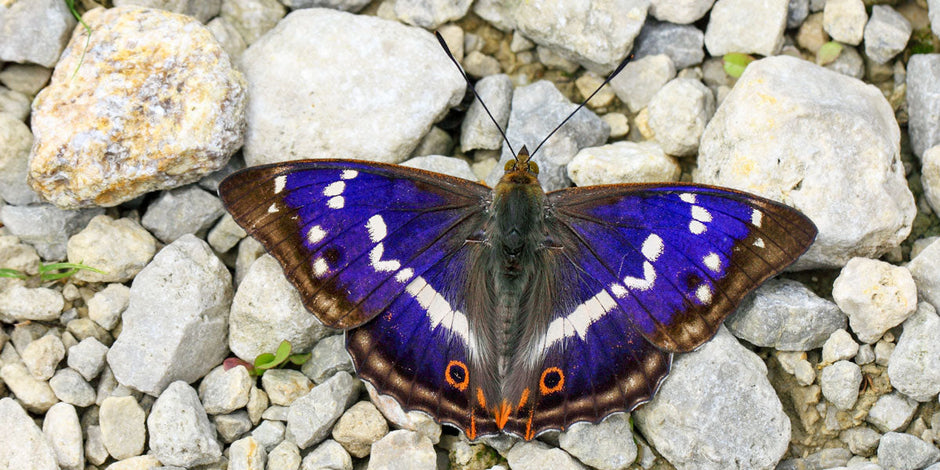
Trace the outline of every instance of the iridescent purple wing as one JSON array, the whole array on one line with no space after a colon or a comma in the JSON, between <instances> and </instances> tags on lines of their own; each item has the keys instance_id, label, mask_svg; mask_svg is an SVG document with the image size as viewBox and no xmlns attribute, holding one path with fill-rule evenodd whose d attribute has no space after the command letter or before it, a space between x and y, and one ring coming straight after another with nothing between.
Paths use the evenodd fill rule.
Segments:
<instances>
[{"instance_id":1,"label":"iridescent purple wing","mask_svg":"<svg viewBox=\"0 0 940 470\"><path fill-rule=\"evenodd\" d=\"M816 228L808 218L792 208L748 194L720 188L691 185L616 185L549 192L550 227L549 235L557 253L555 284L558 292L547 325L530 339L528 383L517 387L527 400L516 409L506 428L528 439L544 430L564 428L575 421L597 421L615 411L628 411L651 398L669 370L672 352L692 350L715 335L723 319L737 307L743 297L771 276L780 272L806 251L815 238Z\"/></svg>"},{"instance_id":2,"label":"iridescent purple wing","mask_svg":"<svg viewBox=\"0 0 940 470\"><path fill-rule=\"evenodd\" d=\"M254 237L280 262L289 280L299 291L306 307L328 326L347 329L361 325L384 311L415 277L461 247L483 224L482 215L490 195L490 189L474 182L398 166L343 160L307 160L252 167L233 174L220 184L219 192L225 205L236 221Z\"/></svg>"},{"instance_id":3,"label":"iridescent purple wing","mask_svg":"<svg viewBox=\"0 0 940 470\"><path fill-rule=\"evenodd\" d=\"M383 394L391 395L407 409L417 409L467 430L479 429L482 435L497 433L492 416L482 413L476 416L471 393L477 388L469 379L485 376L468 362L470 333L466 315L466 268L471 251L468 242L480 235L492 190L470 181L399 166L343 160L308 160L248 168L225 179L220 186L220 194L231 215L279 261L292 284L297 288L306 307L328 326L347 329L347 346L360 377L373 383Z\"/></svg>"}]
</instances>

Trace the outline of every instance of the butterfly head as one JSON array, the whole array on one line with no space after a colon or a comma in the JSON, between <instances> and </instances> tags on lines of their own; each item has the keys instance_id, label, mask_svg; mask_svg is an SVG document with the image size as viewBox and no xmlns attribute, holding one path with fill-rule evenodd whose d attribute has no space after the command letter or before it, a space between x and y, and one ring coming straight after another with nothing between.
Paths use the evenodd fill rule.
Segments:
<instances>
[{"instance_id":1,"label":"butterfly head","mask_svg":"<svg viewBox=\"0 0 940 470\"><path fill-rule=\"evenodd\" d=\"M539 173L539 169L537 163L532 160L526 147L523 146L514 159L507 161L504 167L505 173L500 183L525 184L538 184L537 177Z\"/></svg>"}]
</instances>

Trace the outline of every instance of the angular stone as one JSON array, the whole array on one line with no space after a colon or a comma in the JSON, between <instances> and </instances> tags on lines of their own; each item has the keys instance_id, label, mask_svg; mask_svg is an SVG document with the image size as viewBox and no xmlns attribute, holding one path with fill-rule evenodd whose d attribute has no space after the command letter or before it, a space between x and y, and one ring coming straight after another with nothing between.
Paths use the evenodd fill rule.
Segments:
<instances>
[{"instance_id":1,"label":"angular stone","mask_svg":"<svg viewBox=\"0 0 940 470\"><path fill-rule=\"evenodd\" d=\"M154 403L147 421L147 426L150 436L150 451L165 465L176 465L186 467L214 463L221 459L222 449L216 438L216 431L212 426L204 409L199 401L196 391L183 381L176 381L168 385Z\"/></svg>"},{"instance_id":2,"label":"angular stone","mask_svg":"<svg viewBox=\"0 0 940 470\"><path fill-rule=\"evenodd\" d=\"M372 403L361 400L348 409L339 419L334 426L332 432L332 437L339 443L353 456L357 458L362 458L369 455L372 445L388 433L388 424L383 416Z\"/></svg>"},{"instance_id":3,"label":"angular stone","mask_svg":"<svg viewBox=\"0 0 940 470\"><path fill-rule=\"evenodd\" d=\"M904 49L912 33L911 23L902 15L888 5L873 5L871 17L865 27L864 31L865 55L877 63L885 64Z\"/></svg>"},{"instance_id":4,"label":"angular stone","mask_svg":"<svg viewBox=\"0 0 940 470\"><path fill-rule=\"evenodd\" d=\"M461 147L464 152L475 149L483 149L496 150L501 148L503 144L503 138L499 131L484 109L481 101L486 104L500 128L506 129L510 113L511 100L513 89L510 77L504 74L497 74L480 79L474 86L480 98L473 101L468 110L461 125L461 135L460 139Z\"/></svg>"},{"instance_id":5,"label":"angular stone","mask_svg":"<svg viewBox=\"0 0 940 470\"><path fill-rule=\"evenodd\" d=\"M196 234L201 237L225 212L223 205L219 198L201 189L196 185L190 185L162 193L158 199L150 205L141 220L141 224L163 242L169 244L186 234Z\"/></svg>"},{"instance_id":6,"label":"angular stone","mask_svg":"<svg viewBox=\"0 0 940 470\"><path fill-rule=\"evenodd\" d=\"M338 156L396 163L405 160L434 123L462 99L465 83L453 66L445 59L435 38L426 31L377 18L323 9L306 9L292 12L264 37L246 50L242 57L242 66L250 86L249 123L244 150L245 160L250 165L303 158L334 158ZM388 49L385 44L395 44L395 48Z\"/></svg>"},{"instance_id":7,"label":"angular stone","mask_svg":"<svg viewBox=\"0 0 940 470\"><path fill-rule=\"evenodd\" d=\"M185 235L159 252L148 266L137 275L131 288L129 305L123 316L124 323L121 334L108 353L108 363L120 383L150 394L158 394L171 382L177 380L194 381L202 377L223 360L226 354L225 342L228 334L228 319L232 296L231 275L205 242L190 235Z\"/></svg>"},{"instance_id":8,"label":"angular stone","mask_svg":"<svg viewBox=\"0 0 940 470\"><path fill-rule=\"evenodd\" d=\"M275 405L288 406L297 399L307 394L313 388L313 384L304 374L299 371L287 369L273 369L265 372L261 379L262 387L267 394L271 403Z\"/></svg>"},{"instance_id":9,"label":"angular stone","mask_svg":"<svg viewBox=\"0 0 940 470\"><path fill-rule=\"evenodd\" d=\"M400 164L403 166L421 169L466 179L472 181L478 180L466 160L440 155L427 155L410 159Z\"/></svg>"},{"instance_id":10,"label":"angular stone","mask_svg":"<svg viewBox=\"0 0 940 470\"><path fill-rule=\"evenodd\" d=\"M0 468L15 469L56 470L60 468L57 464L55 451L33 420L20 405L17 401L9 397L0 398L0 426L5 431L0 434Z\"/></svg>"},{"instance_id":11,"label":"angular stone","mask_svg":"<svg viewBox=\"0 0 940 470\"><path fill-rule=\"evenodd\" d=\"M41 414L53 406L58 400L48 383L37 379L31 375L25 366L20 361L0 366L0 379L14 396L21 402L23 407L31 412Z\"/></svg>"},{"instance_id":12,"label":"angular stone","mask_svg":"<svg viewBox=\"0 0 940 470\"><path fill-rule=\"evenodd\" d=\"M631 112L638 112L647 105L654 95L668 82L676 76L676 68L671 58L664 54L645 56L632 61L626 65L622 71L610 81L610 85L620 100L624 102Z\"/></svg>"},{"instance_id":13,"label":"angular stone","mask_svg":"<svg viewBox=\"0 0 940 470\"><path fill-rule=\"evenodd\" d=\"M886 395L882 395L869 410L866 420L883 432L887 432L898 431L907 426L910 422L917 408L917 402L900 394L895 392Z\"/></svg>"},{"instance_id":14,"label":"angular stone","mask_svg":"<svg viewBox=\"0 0 940 470\"><path fill-rule=\"evenodd\" d=\"M69 238L86 226L89 220L98 215L103 213L103 209L97 208L78 211L68 210L63 210L48 204L24 206L3 206L0 212L0 222L14 235L35 248L41 258L48 261L54 261L65 260L67 253L67 243Z\"/></svg>"},{"instance_id":15,"label":"angular stone","mask_svg":"<svg viewBox=\"0 0 940 470\"><path fill-rule=\"evenodd\" d=\"M576 423L570 426L568 430L559 434L559 447L590 467L600 470L618 470L628 468L637 458L637 447L634 440L630 415L626 413L617 413L606 418L596 425L585 423Z\"/></svg>"},{"instance_id":16,"label":"angular stone","mask_svg":"<svg viewBox=\"0 0 940 470\"><path fill-rule=\"evenodd\" d=\"M218 366L202 379L199 386L199 393L201 401L207 413L212 414L221 414L230 413L245 406L248 402L251 387L254 381L245 367L234 367L225 371L224 366Z\"/></svg>"},{"instance_id":17,"label":"angular stone","mask_svg":"<svg viewBox=\"0 0 940 470\"><path fill-rule=\"evenodd\" d=\"M82 430L79 421L78 415L73 405L64 403L58 403L47 411L43 421L43 432L55 452L57 462L62 470L84 470L85 459Z\"/></svg>"},{"instance_id":18,"label":"angular stone","mask_svg":"<svg viewBox=\"0 0 940 470\"><path fill-rule=\"evenodd\" d=\"M699 20L711 9L715 0L651 0L649 14L659 20L679 24L688 24Z\"/></svg>"},{"instance_id":19,"label":"angular stone","mask_svg":"<svg viewBox=\"0 0 940 470\"><path fill-rule=\"evenodd\" d=\"M884 468L900 470L914 470L924 468L940 460L940 449L912 435L902 433L890 432L883 435L878 446L877 456L879 464Z\"/></svg>"},{"instance_id":20,"label":"angular stone","mask_svg":"<svg viewBox=\"0 0 940 470\"><path fill-rule=\"evenodd\" d=\"M95 390L91 386L82 376L81 374L70 368L65 368L57 371L55 375L49 380L49 385L58 399L66 403L83 408L95 404L96 400Z\"/></svg>"},{"instance_id":21,"label":"angular stone","mask_svg":"<svg viewBox=\"0 0 940 470\"><path fill-rule=\"evenodd\" d=\"M716 112L703 135L698 162L697 182L745 190L792 205L812 219L819 230L815 243L792 268L841 267L854 256L876 257L898 246L908 235L916 210L900 160L900 130L891 107L878 89L802 60L787 56L776 56L752 62ZM870 188L849 201L841 196L860 187ZM845 165L846 154L852 156L852 165ZM826 201L839 200L844 204L832 205Z\"/></svg>"},{"instance_id":22,"label":"angular stone","mask_svg":"<svg viewBox=\"0 0 940 470\"><path fill-rule=\"evenodd\" d=\"M450 21L462 18L469 9L472 0L439 0L435 1L421 0L395 0L393 10L398 19L407 24L433 30Z\"/></svg>"},{"instance_id":23,"label":"angular stone","mask_svg":"<svg viewBox=\"0 0 940 470\"><path fill-rule=\"evenodd\" d=\"M40 202L40 198L27 183L28 163L29 152L33 142L33 136L26 124L9 112L5 112L0 104L0 148L5 149L0 154L0 198L10 204L21 205Z\"/></svg>"},{"instance_id":24,"label":"angular stone","mask_svg":"<svg viewBox=\"0 0 940 470\"><path fill-rule=\"evenodd\" d=\"M788 449L791 423L766 375L766 366L758 356L743 347L725 328L721 328L715 337L693 352L679 355L674 359L671 372L651 401L633 412L636 426L657 450L677 468L726 468L730 466L745 468L769 468L774 466ZM710 452L700 452L707 447Z\"/></svg>"},{"instance_id":25,"label":"angular stone","mask_svg":"<svg viewBox=\"0 0 940 470\"><path fill-rule=\"evenodd\" d=\"M847 318L834 303L818 296L799 282L786 279L773 279L760 286L755 292L744 299L738 309L728 317L725 324L734 335L758 346L769 347L784 351L806 351L821 347L832 332L847 326Z\"/></svg>"},{"instance_id":26,"label":"angular stone","mask_svg":"<svg viewBox=\"0 0 940 470\"><path fill-rule=\"evenodd\" d=\"M534 470L550 468L557 470L586 470L586 467L564 451L534 439L533 441L521 441L512 446L506 456L509 466L514 470Z\"/></svg>"},{"instance_id":27,"label":"angular stone","mask_svg":"<svg viewBox=\"0 0 940 470\"><path fill-rule=\"evenodd\" d=\"M675 68L679 70L702 63L705 55L704 48L704 33L694 25L676 24L669 22L662 22L648 19L635 42L634 48L631 52L638 58L660 54L665 54L671 58ZM709 3L714 0L707 0Z\"/></svg>"},{"instance_id":28,"label":"angular stone","mask_svg":"<svg viewBox=\"0 0 940 470\"><path fill-rule=\"evenodd\" d=\"M22 285L14 285L0 291L0 320L10 323L29 321L58 321L64 307L65 302L60 292L51 288L41 287L30 288Z\"/></svg>"},{"instance_id":29,"label":"angular stone","mask_svg":"<svg viewBox=\"0 0 940 470\"><path fill-rule=\"evenodd\" d=\"M0 45L0 62L30 62L49 67L56 65L69 34L76 25L76 21L69 11L66 3L55 0L28 0L22 1L6 2L0 9L0 35L4 40Z\"/></svg>"},{"instance_id":30,"label":"angular stone","mask_svg":"<svg viewBox=\"0 0 940 470\"><path fill-rule=\"evenodd\" d=\"M846 361L840 361L825 367L822 371L819 379L821 390L826 399L828 400L840 410L846 410L850 409L855 405L859 392L859 387L862 381L862 374L858 365L852 362Z\"/></svg>"},{"instance_id":31,"label":"angular stone","mask_svg":"<svg viewBox=\"0 0 940 470\"><path fill-rule=\"evenodd\" d=\"M787 20L787 0L764 1L760 0L718 0L712 9L704 38L705 47L712 56L721 56L730 52L751 53L767 56L774 55L783 44L783 35Z\"/></svg>"},{"instance_id":32,"label":"angular stone","mask_svg":"<svg viewBox=\"0 0 940 470\"><path fill-rule=\"evenodd\" d=\"M346 408L354 402L360 389L358 380L344 372L339 372L327 381L313 388L310 392L291 403L288 414L288 438L297 444L301 449L305 449L321 441L328 436L333 425L340 417Z\"/></svg>"},{"instance_id":33,"label":"angular stone","mask_svg":"<svg viewBox=\"0 0 940 470\"><path fill-rule=\"evenodd\" d=\"M911 273L907 268L895 266L881 261L864 258L854 258L845 265L833 284L832 294L834 300L839 307L849 318L849 325L863 343L872 343L878 340L887 330L896 326L909 317L917 309L917 289Z\"/></svg>"},{"instance_id":34,"label":"angular stone","mask_svg":"<svg viewBox=\"0 0 940 470\"><path fill-rule=\"evenodd\" d=\"M923 156L925 151L931 147L940 144L940 54L916 54L910 57L907 67L907 91L906 95L909 113L909 131L913 153L919 157Z\"/></svg>"},{"instance_id":35,"label":"angular stone","mask_svg":"<svg viewBox=\"0 0 940 470\"><path fill-rule=\"evenodd\" d=\"M823 25L826 32L836 41L855 46L859 45L863 39L864 31L868 18L863 0L827 0L823 13Z\"/></svg>"},{"instance_id":36,"label":"angular stone","mask_svg":"<svg viewBox=\"0 0 940 470\"><path fill-rule=\"evenodd\" d=\"M715 99L711 90L697 80L688 78L677 78L664 85L651 99L648 106L649 118L649 126L655 135L655 140L659 142L666 154L677 156L689 156L697 154L701 137L709 120L715 112Z\"/></svg>"},{"instance_id":37,"label":"angular stone","mask_svg":"<svg viewBox=\"0 0 940 470\"><path fill-rule=\"evenodd\" d=\"M67 247L68 259L70 263L80 263L97 269L103 273L86 270L80 270L73 275L74 279L86 282L126 282L131 280L143 269L156 253L156 239L136 221L127 218L113 219L106 215L99 215L92 219L83 230L70 238ZM101 241L107 239L107 244Z\"/></svg>"},{"instance_id":38,"label":"angular stone","mask_svg":"<svg viewBox=\"0 0 940 470\"><path fill-rule=\"evenodd\" d=\"M294 350L303 351L307 350L321 338L334 332L321 324L303 305L299 294L286 278L281 267L275 259L269 255L264 255L254 262L238 287L233 300L229 317L228 343L231 350L237 357L250 362L260 354L275 352L281 341L288 340Z\"/></svg>"},{"instance_id":39,"label":"angular stone","mask_svg":"<svg viewBox=\"0 0 940 470\"><path fill-rule=\"evenodd\" d=\"M60 338L52 333L29 343L27 347L23 349L21 356L24 363L31 374L39 380L47 381L53 376L59 363L65 356L65 348Z\"/></svg>"},{"instance_id":40,"label":"angular stone","mask_svg":"<svg viewBox=\"0 0 940 470\"><path fill-rule=\"evenodd\" d=\"M113 0L114 7L135 5L144 7L160 9L193 17L204 23L217 16L220 11L222 0Z\"/></svg>"},{"instance_id":41,"label":"angular stone","mask_svg":"<svg viewBox=\"0 0 940 470\"><path fill-rule=\"evenodd\" d=\"M406 430L397 430L389 433L373 445L367 470L405 470L409 469L420 470L437 470L437 457L432 444L428 438L415 432Z\"/></svg>"},{"instance_id":42,"label":"angular stone","mask_svg":"<svg viewBox=\"0 0 940 470\"><path fill-rule=\"evenodd\" d=\"M605 184L660 182L678 181L681 171L678 162L672 157L665 154L659 144L651 141L641 142L620 141L612 144L586 148L579 151L567 166L567 174L577 186L585 186Z\"/></svg>"},{"instance_id":43,"label":"angular stone","mask_svg":"<svg viewBox=\"0 0 940 470\"><path fill-rule=\"evenodd\" d=\"M187 184L222 166L243 141L246 96L243 78L206 28L190 17L153 9L130 7L119 7L87 11L82 18L92 29L90 43L84 28L76 28L48 87L39 92L33 104L32 129L36 141L30 157L29 182L47 200L60 207L113 206L148 192Z\"/></svg>"},{"instance_id":44,"label":"angular stone","mask_svg":"<svg viewBox=\"0 0 940 470\"><path fill-rule=\"evenodd\" d=\"M303 458L301 469L316 469L323 468L349 470L353 469L353 463L350 454L338 443L331 439L327 439L320 444ZM392 468L387 469L392 470Z\"/></svg>"},{"instance_id":45,"label":"angular stone","mask_svg":"<svg viewBox=\"0 0 940 470\"><path fill-rule=\"evenodd\" d=\"M112 283L87 300L88 314L89 318L102 327L109 330L116 326L121 317L121 315L128 306L130 294L130 288L120 283Z\"/></svg>"},{"instance_id":46,"label":"angular stone","mask_svg":"<svg viewBox=\"0 0 940 470\"><path fill-rule=\"evenodd\" d=\"M146 413L133 397L108 397L102 402L99 412L99 423L102 435L102 440L110 455L118 461L143 454L147 433L145 425Z\"/></svg>"},{"instance_id":47,"label":"angular stone","mask_svg":"<svg viewBox=\"0 0 940 470\"><path fill-rule=\"evenodd\" d=\"M265 470L267 461L267 453L264 448L253 437L249 436L241 439L232 443L230 447L228 456L229 464L228 468L232 470Z\"/></svg>"},{"instance_id":48,"label":"angular stone","mask_svg":"<svg viewBox=\"0 0 940 470\"><path fill-rule=\"evenodd\" d=\"M920 402L934 401L940 391L940 339L940 320L934 307L930 303L922 302L915 313L903 323L903 331L888 362L887 372L892 386L902 393Z\"/></svg>"}]
</instances>

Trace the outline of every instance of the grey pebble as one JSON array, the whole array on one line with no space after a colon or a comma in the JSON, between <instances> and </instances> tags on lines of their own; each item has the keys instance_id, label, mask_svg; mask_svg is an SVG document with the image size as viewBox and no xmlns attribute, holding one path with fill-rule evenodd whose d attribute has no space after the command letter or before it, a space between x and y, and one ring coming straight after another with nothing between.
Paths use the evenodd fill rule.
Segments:
<instances>
[{"instance_id":1,"label":"grey pebble","mask_svg":"<svg viewBox=\"0 0 940 470\"><path fill-rule=\"evenodd\" d=\"M202 234L209 229L216 220L223 215L224 209L220 200L215 196L203 190L197 185L189 185L182 187L162 192L159 198L149 206L141 220L141 224L163 242L169 244L186 234Z\"/></svg>"},{"instance_id":2,"label":"grey pebble","mask_svg":"<svg viewBox=\"0 0 940 470\"><path fill-rule=\"evenodd\" d=\"M187 467L213 463L221 459L222 449L216 438L216 432L198 398L196 391L183 381L176 381L168 385L154 403L147 419L147 427L150 438L150 450L162 463Z\"/></svg>"},{"instance_id":3,"label":"grey pebble","mask_svg":"<svg viewBox=\"0 0 940 470\"><path fill-rule=\"evenodd\" d=\"M287 436L303 450L320 442L329 435L332 427L342 414L357 398L360 388L360 382L345 372L339 372L325 382L315 387L308 393L293 402L289 408L288 415Z\"/></svg>"}]
</instances>

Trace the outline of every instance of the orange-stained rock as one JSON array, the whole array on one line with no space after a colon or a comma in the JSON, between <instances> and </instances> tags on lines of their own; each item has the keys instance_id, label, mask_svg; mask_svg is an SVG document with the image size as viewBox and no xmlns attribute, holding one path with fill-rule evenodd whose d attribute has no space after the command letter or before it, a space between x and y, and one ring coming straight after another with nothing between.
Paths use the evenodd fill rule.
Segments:
<instances>
[{"instance_id":1,"label":"orange-stained rock","mask_svg":"<svg viewBox=\"0 0 940 470\"><path fill-rule=\"evenodd\" d=\"M83 57L88 37L83 27L77 27L52 76L51 84L37 95L32 109L32 130L35 138L29 162L29 184L45 199L62 208L113 206L147 192L186 185L223 166L242 144L245 126L245 81L207 28L190 17L153 9L130 7L92 10L83 16L93 32Z\"/></svg>"}]
</instances>

